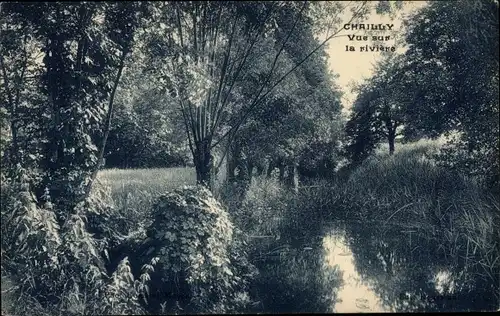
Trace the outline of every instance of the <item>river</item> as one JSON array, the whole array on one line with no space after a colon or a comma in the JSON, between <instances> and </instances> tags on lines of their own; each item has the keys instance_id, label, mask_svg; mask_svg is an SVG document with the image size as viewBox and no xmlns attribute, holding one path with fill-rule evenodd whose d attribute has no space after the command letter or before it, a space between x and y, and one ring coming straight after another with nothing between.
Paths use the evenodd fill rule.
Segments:
<instances>
[{"instance_id":1,"label":"river","mask_svg":"<svg viewBox=\"0 0 500 316\"><path fill-rule=\"evenodd\" d=\"M499 282L498 265L493 269L485 269L471 256L465 257L461 255L465 248L439 241L439 233L428 229L386 224L337 222L330 225L322 235L321 252L324 263L324 269L337 269L342 279L341 285L334 289L335 301L330 308L331 312L351 313L374 312L482 311L490 311L499 309Z\"/></svg>"}]
</instances>

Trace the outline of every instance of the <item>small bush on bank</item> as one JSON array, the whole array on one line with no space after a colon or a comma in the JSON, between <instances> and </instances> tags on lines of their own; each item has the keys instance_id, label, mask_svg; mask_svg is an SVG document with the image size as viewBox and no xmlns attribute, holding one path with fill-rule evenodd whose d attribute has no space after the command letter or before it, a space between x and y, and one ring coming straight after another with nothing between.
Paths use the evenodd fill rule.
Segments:
<instances>
[{"instance_id":1,"label":"small bush on bank","mask_svg":"<svg viewBox=\"0 0 500 316\"><path fill-rule=\"evenodd\" d=\"M151 293L149 305L151 312L161 312L163 306L167 306L167 311L182 313L213 313L234 312L243 309L248 302L247 286L250 279L255 272L253 267L246 261L245 244L239 244L234 235L234 227L227 213L219 202L215 200L207 189L201 186L195 186L176 190L160 197L153 207L153 222L147 233L153 246L146 252L148 257L159 257L151 287Z\"/></svg>"},{"instance_id":2,"label":"small bush on bank","mask_svg":"<svg viewBox=\"0 0 500 316\"><path fill-rule=\"evenodd\" d=\"M277 236L280 231L279 226L286 216L288 216L289 205L291 201L291 193L280 184L278 180L273 178L257 177L253 177L244 195L241 203L238 208L232 209L232 215L238 226L247 234L251 236Z\"/></svg>"}]
</instances>

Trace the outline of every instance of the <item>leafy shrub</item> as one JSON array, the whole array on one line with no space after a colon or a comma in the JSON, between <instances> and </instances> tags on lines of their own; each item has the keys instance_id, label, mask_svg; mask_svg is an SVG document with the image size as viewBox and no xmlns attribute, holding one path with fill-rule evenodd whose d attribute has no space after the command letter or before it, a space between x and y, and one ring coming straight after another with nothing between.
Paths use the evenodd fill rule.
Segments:
<instances>
[{"instance_id":1,"label":"leafy shrub","mask_svg":"<svg viewBox=\"0 0 500 316\"><path fill-rule=\"evenodd\" d=\"M106 287L104 297L105 302L104 307L104 314L124 314L128 315L133 314L143 314L144 310L140 303L140 298L141 298L147 301L147 294L148 290L147 283L150 279L149 274L154 268L150 265L144 269L143 273L139 279L135 281L127 256L121 260L117 268L111 277L111 281ZM154 265L157 259L153 257L152 264Z\"/></svg>"},{"instance_id":2,"label":"leafy shrub","mask_svg":"<svg viewBox=\"0 0 500 316\"><path fill-rule=\"evenodd\" d=\"M176 190L160 197L153 207L153 223L148 230L148 235L153 241L154 245L150 250L150 256L159 257L154 280L158 280L151 287L150 307L158 313L161 305L171 306L171 311L218 313L241 310L247 302L246 288L249 280L254 272L252 267L246 260L244 245L235 240L234 227L227 213L221 205L205 187L195 186Z\"/></svg>"},{"instance_id":3,"label":"leafy shrub","mask_svg":"<svg viewBox=\"0 0 500 316\"><path fill-rule=\"evenodd\" d=\"M9 271L17 271L19 275L24 275L23 289L27 292L35 294L43 288L51 292L57 291L55 278L59 261L57 250L63 243L59 234L60 228L52 211L52 204L48 201L43 208L39 208L29 186L29 175L21 167L14 171L14 178L2 178L2 192L12 194L7 197L2 196L2 235L7 238L2 238L2 246L6 260L1 263ZM45 299L51 300L50 296Z\"/></svg>"},{"instance_id":4,"label":"leafy shrub","mask_svg":"<svg viewBox=\"0 0 500 316\"><path fill-rule=\"evenodd\" d=\"M43 197L44 204L40 207L30 189L30 173L21 168L16 168L10 178L2 174L2 206L1 210L2 222L2 235L7 237L2 239L2 276L10 279L13 283L11 297L17 301L21 300L27 304L14 303L11 312L17 315L32 314L38 315L59 313L64 314L72 314L95 313L99 314L114 313L125 310L131 311L137 306L136 302L142 294L137 291L109 291L110 287L123 273L125 263L120 266L110 280L106 274L103 255L107 246L107 239L96 239L88 230L87 217L91 214L95 215L109 207L101 199L100 195L92 195L87 199L78 203L74 210L67 210L69 214L66 221L58 223L48 191ZM115 302L121 302L118 309ZM142 288L137 284L136 289Z\"/></svg>"},{"instance_id":5,"label":"leafy shrub","mask_svg":"<svg viewBox=\"0 0 500 316\"><path fill-rule=\"evenodd\" d=\"M496 195L500 190L500 155L497 141L478 148L472 149L470 145L463 139L452 139L444 145L442 150L437 157L440 164L445 167L462 173L474 179L484 187L490 190Z\"/></svg>"}]
</instances>

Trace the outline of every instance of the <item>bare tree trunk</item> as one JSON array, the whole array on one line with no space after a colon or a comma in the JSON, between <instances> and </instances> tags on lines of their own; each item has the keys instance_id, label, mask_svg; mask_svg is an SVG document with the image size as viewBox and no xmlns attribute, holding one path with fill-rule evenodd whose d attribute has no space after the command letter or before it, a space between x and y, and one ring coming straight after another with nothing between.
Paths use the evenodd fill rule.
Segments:
<instances>
[{"instance_id":1,"label":"bare tree trunk","mask_svg":"<svg viewBox=\"0 0 500 316\"><path fill-rule=\"evenodd\" d=\"M277 164L278 164L279 172L279 179L282 183L284 181L285 175L285 165L283 161L284 160L279 160Z\"/></svg>"},{"instance_id":2,"label":"bare tree trunk","mask_svg":"<svg viewBox=\"0 0 500 316\"><path fill-rule=\"evenodd\" d=\"M128 48L125 48L120 59L120 62L117 74L113 83L113 87L110 96L104 129L104 133L100 149L99 148L98 156L97 165L92 173L91 178L88 185L86 189L86 195L87 197L90 193L92 185L97 177L99 171L103 165L104 155L107 141L110 132L112 119L114 111L114 100L117 88L119 84L122 74L125 62L128 52Z\"/></svg>"},{"instance_id":3,"label":"bare tree trunk","mask_svg":"<svg viewBox=\"0 0 500 316\"><path fill-rule=\"evenodd\" d=\"M213 190L212 175L211 173L212 169L213 159L211 153L210 145L207 140L203 140L195 143L194 161L196 172L197 179L197 183L207 187L209 190Z\"/></svg>"},{"instance_id":4,"label":"bare tree trunk","mask_svg":"<svg viewBox=\"0 0 500 316\"><path fill-rule=\"evenodd\" d=\"M297 171L298 163L294 161L295 162L293 162L287 166L287 175L285 184L290 188L292 188L296 193L298 190L298 173Z\"/></svg>"},{"instance_id":5,"label":"bare tree trunk","mask_svg":"<svg viewBox=\"0 0 500 316\"><path fill-rule=\"evenodd\" d=\"M257 176L261 176L264 173L265 167L263 164L259 163L256 167L257 172Z\"/></svg>"},{"instance_id":6,"label":"bare tree trunk","mask_svg":"<svg viewBox=\"0 0 500 316\"><path fill-rule=\"evenodd\" d=\"M389 152L390 155L393 155L395 150L395 131L391 129L392 130L389 130L388 134Z\"/></svg>"},{"instance_id":7,"label":"bare tree trunk","mask_svg":"<svg viewBox=\"0 0 500 316\"><path fill-rule=\"evenodd\" d=\"M234 181L236 177L235 173L237 165L236 160L231 157L232 158L228 158L227 167L227 176L228 182L234 182Z\"/></svg>"},{"instance_id":8,"label":"bare tree trunk","mask_svg":"<svg viewBox=\"0 0 500 316\"><path fill-rule=\"evenodd\" d=\"M268 159L268 165L266 173L267 178L271 178L273 170L275 169L274 161L272 159Z\"/></svg>"},{"instance_id":9,"label":"bare tree trunk","mask_svg":"<svg viewBox=\"0 0 500 316\"><path fill-rule=\"evenodd\" d=\"M253 175L253 171L255 167L253 163L249 161L247 163L247 181L251 181Z\"/></svg>"},{"instance_id":10,"label":"bare tree trunk","mask_svg":"<svg viewBox=\"0 0 500 316\"><path fill-rule=\"evenodd\" d=\"M228 152L227 159L227 176L228 182L234 182L236 178L235 172L238 165L238 161L240 154L240 150L239 146L237 142L236 142L231 145L231 147Z\"/></svg>"}]
</instances>

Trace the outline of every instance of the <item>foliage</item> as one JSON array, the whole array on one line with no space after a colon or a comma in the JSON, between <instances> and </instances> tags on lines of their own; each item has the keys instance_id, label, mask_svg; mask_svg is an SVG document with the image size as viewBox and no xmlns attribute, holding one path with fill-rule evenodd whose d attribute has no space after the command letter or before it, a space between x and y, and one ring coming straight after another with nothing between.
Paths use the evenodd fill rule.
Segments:
<instances>
[{"instance_id":1,"label":"foliage","mask_svg":"<svg viewBox=\"0 0 500 316\"><path fill-rule=\"evenodd\" d=\"M341 93L327 67L324 44L342 30L343 22L360 22L372 7L379 13L401 8L402 2L350 3L331 2L248 2L5 3L0 6L0 114L2 277L11 283L9 314L53 314L216 313L260 310L252 301L259 300L267 311L329 311L339 275L323 266L319 242L327 219L346 219L375 225L371 237L350 226L360 268L367 276L389 271L388 262L403 275L378 286L377 292L403 310L416 301L395 299L393 286L430 299L430 307L440 309L431 284L412 283L435 272L409 264L413 252L394 241L378 242L387 225L409 227L424 236L416 253L421 256L434 251L437 262L448 268L459 285L456 295L469 299L468 291L480 289L477 306L498 300L498 201L479 188L498 183L498 39L498 1L433 2L419 11L406 27L407 52L382 60L371 79L359 87L353 115L345 127L348 156L358 166L346 183L322 181L290 193L269 172L277 165L289 174L334 175L343 122L339 114ZM109 165L122 167L186 165L191 153L197 182L209 187L217 167L215 154L239 161L241 169L261 174L268 165L268 176L226 185L224 197L229 213L204 186L188 187L165 194L169 188L194 182L193 169L133 171L108 170L97 176L105 156ZM393 146L400 131L405 141L422 136L455 135L437 155L417 146ZM388 140L390 155L377 153L379 141ZM370 248L355 244L369 239ZM110 178L111 188L100 178ZM341 20L352 12L353 20Z\"/></svg>"},{"instance_id":2,"label":"foliage","mask_svg":"<svg viewBox=\"0 0 500 316\"><path fill-rule=\"evenodd\" d=\"M188 312L224 312L237 310L243 307L237 305L249 303L238 298L246 297L246 286L249 278L252 274L252 266L246 261L243 247L234 244L233 225L228 215L221 205L212 196L206 188L198 186L179 189L160 197L153 207L153 222L148 231L148 235L156 245L149 251L150 255L159 257L155 275L158 279L152 284L151 289L152 297L157 298L156 302L150 301L149 308L159 310L160 305L166 303L169 308L173 308L175 303Z\"/></svg>"},{"instance_id":3,"label":"foliage","mask_svg":"<svg viewBox=\"0 0 500 316\"><path fill-rule=\"evenodd\" d=\"M412 90L417 92L413 106L407 110L413 126L411 130L424 131L427 135L434 136L441 133L459 134L452 144L456 150L450 149L444 160L449 166L460 166L460 172L470 175L481 175L485 186L498 188L499 152L497 137L499 132L498 81L499 66L498 59L498 1L460 1L453 4L446 2L433 3L419 11L412 20L407 22L406 41L409 47L404 56L408 76L412 86ZM443 16L449 17L443 20Z\"/></svg>"},{"instance_id":4,"label":"foliage","mask_svg":"<svg viewBox=\"0 0 500 316\"><path fill-rule=\"evenodd\" d=\"M0 46L0 116L2 129L1 134L1 150L2 164L7 165L18 163L32 166L40 159L41 143L43 139L42 127L47 123L44 106L46 99L38 90L30 88L39 85L42 69L38 61L42 55L42 46L33 35L33 28L29 25L17 22L14 15L2 14L0 18L1 25L0 30L1 35Z\"/></svg>"},{"instance_id":5,"label":"foliage","mask_svg":"<svg viewBox=\"0 0 500 316\"><path fill-rule=\"evenodd\" d=\"M346 127L348 138L347 151L353 162L359 162L366 158L373 148L383 137L388 139L390 151L394 151L394 139L399 132L409 141L423 136L437 137L443 134L459 135L452 139L445 155L440 158L445 165L482 181L484 187L493 187L498 191L498 147L496 136L499 130L498 89L498 41L495 35L498 31L498 1L459 1L455 3L445 2L433 2L421 9L404 23L406 52L395 56L385 58L375 67L373 76L359 87L359 93L353 108L353 114Z\"/></svg>"},{"instance_id":6,"label":"foliage","mask_svg":"<svg viewBox=\"0 0 500 316\"><path fill-rule=\"evenodd\" d=\"M324 27L324 18L314 8L315 4L273 1L264 3L205 3L189 2L172 5L158 5L152 18L152 26L144 30L151 63L160 66L153 69L166 93L175 98L181 111L199 182L213 187L214 149L220 145L224 145L221 151L224 158L235 137L236 133L255 111L264 105L273 106L273 96L275 88L286 90L301 88L301 84L307 82L306 88L300 92L303 99L300 105L307 105L310 100L306 99L308 85L313 86L312 92L323 83L323 88L318 90L331 102L329 85L325 79L325 62L320 53L325 43L343 30L339 28L323 42L317 42L312 31ZM366 13L366 3L356 6L323 5L330 12L346 11L352 9L353 19L358 19ZM294 151L299 151L307 141L288 139L287 145ZM309 122L301 123L294 114L294 126L300 125L300 131L306 129ZM300 66L303 74L296 77L294 73ZM337 107L339 102L333 102L327 106ZM294 41L306 45L293 45ZM303 46L311 49L304 51ZM314 119L320 117L313 114Z\"/></svg>"},{"instance_id":7,"label":"foliage","mask_svg":"<svg viewBox=\"0 0 500 316\"><path fill-rule=\"evenodd\" d=\"M146 264L142 270L143 272L137 281L135 280L127 257L124 257L120 262L115 272L112 274L110 282L107 286L104 298L106 301L106 308L104 312L107 314L121 314L125 315L144 314L144 310L140 304L140 300L141 298L147 302L147 296L149 291L147 283L150 279L150 273L154 272L154 265L156 264L157 258L153 258L150 264Z\"/></svg>"},{"instance_id":8,"label":"foliage","mask_svg":"<svg viewBox=\"0 0 500 316\"><path fill-rule=\"evenodd\" d=\"M86 312L102 314L115 313L125 310L130 311L135 309L140 296L144 297L142 286L144 282L139 281L134 283L134 291L128 291L129 286L121 287L124 276L126 262L122 263L109 279L106 272L104 258L108 244L107 240L97 239L88 232L89 226L85 219L97 216L99 212L108 210L109 205L105 204L97 192L78 205L75 213L60 227L57 222L54 210L47 193L45 197L46 202L42 207L38 206L29 186L29 173L18 167L14 177L6 177L2 171L2 234L6 237L2 239L2 277L6 276L12 280L14 291L11 295L16 299L26 298L30 303L24 310L17 304L13 307L17 314L33 313L38 309L40 314L55 312L59 313L80 314ZM91 225L90 229L97 229ZM140 314L140 310L134 310Z\"/></svg>"},{"instance_id":9,"label":"foliage","mask_svg":"<svg viewBox=\"0 0 500 316\"><path fill-rule=\"evenodd\" d=\"M43 181L37 185L34 192L39 203L43 203L43 193L48 187L59 225L65 221L75 209L88 195L107 138L114 97L126 57L130 50L134 32L140 20L141 4L105 4L87 3L77 4L61 3L21 5L17 3L9 3L2 6L2 18L10 20L11 28L24 31L24 41L9 40L10 36L6 37L2 47L2 78L8 97L7 107L9 116L12 150L14 161L30 167L38 167ZM17 120L28 110L38 118ZM18 151L31 158L26 162L15 157ZM34 136L35 144L23 142L25 136ZM14 57L19 50L24 51L20 61ZM36 55L38 49L44 54L43 59ZM32 78L24 80L24 72ZM33 88L26 92L28 83ZM13 30L7 28L6 36ZM12 101L14 93L17 99Z\"/></svg>"},{"instance_id":10,"label":"foliage","mask_svg":"<svg viewBox=\"0 0 500 316\"><path fill-rule=\"evenodd\" d=\"M187 185L195 185L195 176L193 168L170 168L168 169L129 169L125 170L115 169L107 169L100 172L91 192L91 196L99 196L103 202L106 201L113 209L108 212L101 212L102 216L96 217L97 222L97 226L102 226L101 231L105 228L108 230L105 236L117 238L124 237L142 230L149 226L152 219L151 217L152 207L157 197L167 190L172 190Z\"/></svg>"},{"instance_id":11,"label":"foliage","mask_svg":"<svg viewBox=\"0 0 500 316\"><path fill-rule=\"evenodd\" d=\"M388 141L390 154L394 153L396 137L402 135L402 129L409 124L406 113L406 109L413 104L415 98L411 92L411 85L401 72L401 66L404 62L400 56L387 56L377 64L374 70L374 75L356 88L358 94L354 103L350 119L346 125L347 144L345 149L354 163L359 163L369 155L377 143L384 139Z\"/></svg>"},{"instance_id":12,"label":"foliage","mask_svg":"<svg viewBox=\"0 0 500 316\"><path fill-rule=\"evenodd\" d=\"M487 145L477 148L472 149L468 144L467 136L461 135L460 138L451 139L443 148L439 158L439 163L445 167L456 172L463 172L485 187L489 188L494 195L500 192L499 179L499 160L495 158L499 156L498 147L494 147Z\"/></svg>"},{"instance_id":13,"label":"foliage","mask_svg":"<svg viewBox=\"0 0 500 316\"><path fill-rule=\"evenodd\" d=\"M385 227L394 226L417 232L429 239L434 248L430 252L441 265L449 268L456 272L456 282L462 286L456 295L467 295L471 289L489 289L481 295L487 301L495 301L496 289L498 283L499 259L497 235L498 201L488 194L483 192L475 183L468 178L445 169L432 159L432 151L424 151L420 145L408 149L397 152L391 157L375 157L364 162L351 176L345 188L342 207L345 214L350 219ZM387 280L380 284L390 284Z\"/></svg>"},{"instance_id":14,"label":"foliage","mask_svg":"<svg viewBox=\"0 0 500 316\"><path fill-rule=\"evenodd\" d=\"M270 165L273 161L280 160L287 164L300 161L302 169L313 172L322 168L327 169L335 164L335 151L338 146L340 123L339 115L340 107L340 93L334 83L333 76L327 69L325 56L318 53L305 62L265 99L262 103L253 110L252 115L239 129L238 133L234 138L230 155L241 165L248 167L254 165L258 166L266 159ZM312 40L311 29L306 25L299 24L300 31L293 37L294 41L286 46L281 56L280 69L292 68L295 63L299 62L305 46L312 50L319 42ZM244 75L245 80L249 82L242 91L244 98L250 100L258 91L267 70L265 61L261 58L252 60L251 68ZM229 125L237 124L240 114L236 112L230 116ZM282 29L280 33L286 32ZM247 108L244 104L243 109Z\"/></svg>"},{"instance_id":15,"label":"foliage","mask_svg":"<svg viewBox=\"0 0 500 316\"><path fill-rule=\"evenodd\" d=\"M183 127L182 119L173 99L169 96L162 93L162 88L157 83L155 79L147 70L147 62L142 51L138 50L132 53L130 65L124 67L124 77L117 91L113 121L105 153L106 163L107 168L135 168L184 166L190 163L190 157L189 148L185 136L179 132Z\"/></svg>"}]
</instances>

